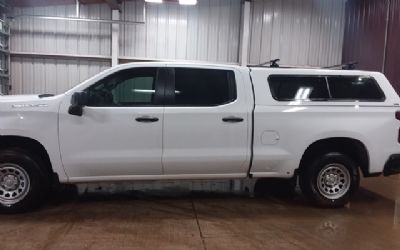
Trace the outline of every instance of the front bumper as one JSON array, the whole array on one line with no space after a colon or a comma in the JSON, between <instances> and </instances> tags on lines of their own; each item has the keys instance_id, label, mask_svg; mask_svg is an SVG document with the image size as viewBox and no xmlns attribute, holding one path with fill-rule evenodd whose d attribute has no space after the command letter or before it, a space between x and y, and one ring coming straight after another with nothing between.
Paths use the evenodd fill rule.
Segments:
<instances>
[{"instance_id":1,"label":"front bumper","mask_svg":"<svg viewBox=\"0 0 400 250\"><path fill-rule=\"evenodd\" d=\"M395 154L390 156L385 165L384 168L383 172L384 176L388 176L398 174L400 174L400 154Z\"/></svg>"}]
</instances>

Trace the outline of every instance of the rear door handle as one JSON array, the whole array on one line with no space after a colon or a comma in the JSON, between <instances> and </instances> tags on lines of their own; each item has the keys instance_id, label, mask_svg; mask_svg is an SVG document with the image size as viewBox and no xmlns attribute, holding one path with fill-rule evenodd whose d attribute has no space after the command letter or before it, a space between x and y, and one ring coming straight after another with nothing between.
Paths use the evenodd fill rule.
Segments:
<instances>
[{"instance_id":1,"label":"rear door handle","mask_svg":"<svg viewBox=\"0 0 400 250\"><path fill-rule=\"evenodd\" d=\"M138 122L147 123L151 123L156 122L160 119L156 117L143 116L141 117L137 117L135 120Z\"/></svg>"},{"instance_id":2,"label":"rear door handle","mask_svg":"<svg viewBox=\"0 0 400 250\"><path fill-rule=\"evenodd\" d=\"M243 118L231 116L229 117L222 118L223 123L224 122L231 123L236 123L243 122L244 120Z\"/></svg>"}]
</instances>

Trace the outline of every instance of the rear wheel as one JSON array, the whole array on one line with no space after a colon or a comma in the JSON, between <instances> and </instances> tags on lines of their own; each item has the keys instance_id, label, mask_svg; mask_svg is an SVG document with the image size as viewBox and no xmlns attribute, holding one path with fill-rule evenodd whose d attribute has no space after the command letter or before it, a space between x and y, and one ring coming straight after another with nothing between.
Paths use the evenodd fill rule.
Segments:
<instances>
[{"instance_id":1,"label":"rear wheel","mask_svg":"<svg viewBox=\"0 0 400 250\"><path fill-rule=\"evenodd\" d=\"M45 197L48 190L48 184L49 182L46 174L42 169L42 162L38 159L33 158L29 153L21 149L13 148L14 149L0 150L0 211L4 213L16 213L28 211L40 205Z\"/></svg>"},{"instance_id":2,"label":"rear wheel","mask_svg":"<svg viewBox=\"0 0 400 250\"><path fill-rule=\"evenodd\" d=\"M324 207L342 207L347 203L358 188L360 179L358 168L357 166L351 158L341 153L327 153L304 165L300 174L300 186L304 194L316 205Z\"/></svg>"}]
</instances>

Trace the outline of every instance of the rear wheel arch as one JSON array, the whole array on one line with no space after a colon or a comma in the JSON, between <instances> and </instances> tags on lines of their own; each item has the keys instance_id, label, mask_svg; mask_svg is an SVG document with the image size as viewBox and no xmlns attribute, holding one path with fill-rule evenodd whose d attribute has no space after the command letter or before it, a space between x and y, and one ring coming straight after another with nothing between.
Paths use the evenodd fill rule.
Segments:
<instances>
[{"instance_id":1,"label":"rear wheel arch","mask_svg":"<svg viewBox=\"0 0 400 250\"><path fill-rule=\"evenodd\" d=\"M326 153L336 152L344 154L353 159L353 160L358 166L361 170L364 176L368 176L370 174L369 169L370 160L368 151L365 145L359 140L353 138L345 137L332 137L318 140L309 145L302 155L299 166L298 171L302 171L306 168L308 163L317 157Z\"/></svg>"}]
</instances>

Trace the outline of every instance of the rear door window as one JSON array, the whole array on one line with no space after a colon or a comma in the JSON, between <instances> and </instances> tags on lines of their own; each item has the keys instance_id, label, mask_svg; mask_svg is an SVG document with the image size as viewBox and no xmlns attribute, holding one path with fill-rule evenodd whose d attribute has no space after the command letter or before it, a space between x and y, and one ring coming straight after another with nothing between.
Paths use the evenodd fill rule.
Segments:
<instances>
[{"instance_id":1,"label":"rear door window","mask_svg":"<svg viewBox=\"0 0 400 250\"><path fill-rule=\"evenodd\" d=\"M214 106L226 104L236 100L236 86L234 72L230 70L208 69L186 68L175 68L174 96L173 105L178 106Z\"/></svg>"}]
</instances>

